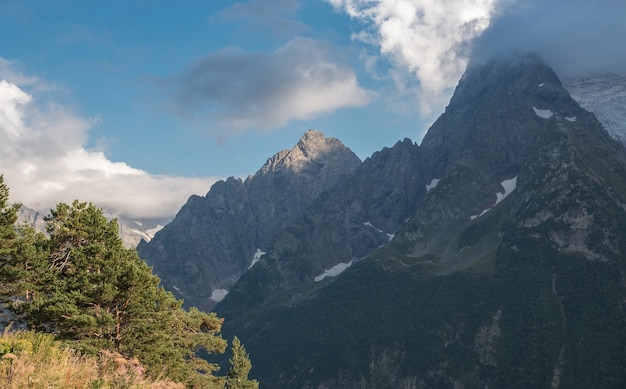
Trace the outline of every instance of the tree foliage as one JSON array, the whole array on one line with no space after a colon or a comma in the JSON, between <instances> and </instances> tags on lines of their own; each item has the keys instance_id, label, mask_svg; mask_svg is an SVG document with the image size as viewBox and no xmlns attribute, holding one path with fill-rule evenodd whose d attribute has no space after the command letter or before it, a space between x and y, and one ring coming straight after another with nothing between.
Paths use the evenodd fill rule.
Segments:
<instances>
[{"instance_id":1,"label":"tree foliage","mask_svg":"<svg viewBox=\"0 0 626 389\"><path fill-rule=\"evenodd\" d=\"M48 236L35 232L31 226L15 227L19 205L8 206L8 189L0 177L0 291L9 308L26 321L31 329L52 334L57 338L86 352L96 352L104 349L118 352L127 357L136 357L146 366L148 375L167 377L191 387L223 387L224 379L214 376L217 367L198 357L196 353L223 353L227 344L220 334L222 320L213 313L203 313L196 309L186 310L182 308L182 302L161 287L159 279L133 249L125 249L119 236L117 222L107 220L102 211L90 203L59 204L46 219Z\"/></svg>"},{"instance_id":2,"label":"tree foliage","mask_svg":"<svg viewBox=\"0 0 626 389\"><path fill-rule=\"evenodd\" d=\"M17 220L17 214L21 206L20 204L9 205L9 190L4 181L3 175L0 175L0 260L4 265L4 262L11 259L14 255L15 245L17 237L17 233L15 227L15 223ZM0 279L0 292L5 293L7 285L5 281Z\"/></svg>"},{"instance_id":3,"label":"tree foliage","mask_svg":"<svg viewBox=\"0 0 626 389\"><path fill-rule=\"evenodd\" d=\"M232 357L230 360L231 367L227 375L226 382L226 389L258 389L259 385L256 380L249 380L248 375L252 366L248 355L244 347L240 342L238 338L234 337L232 344Z\"/></svg>"}]
</instances>

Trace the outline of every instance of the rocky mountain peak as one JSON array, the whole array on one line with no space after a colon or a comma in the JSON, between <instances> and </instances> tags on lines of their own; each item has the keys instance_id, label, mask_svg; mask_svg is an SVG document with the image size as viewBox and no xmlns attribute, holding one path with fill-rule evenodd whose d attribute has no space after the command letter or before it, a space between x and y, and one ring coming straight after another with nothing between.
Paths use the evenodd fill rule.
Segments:
<instances>
[{"instance_id":1,"label":"rocky mountain peak","mask_svg":"<svg viewBox=\"0 0 626 389\"><path fill-rule=\"evenodd\" d=\"M263 252L277 233L304 213L321 192L329 188L343 176L352 173L361 163L360 159L337 139L325 137L320 131L308 130L293 148L279 152L267 160L261 169L244 181L232 177L226 180L215 183L204 197L192 196L179 212L175 219L149 242L142 242L138 247L138 252L161 276L163 285L185 299L186 303L208 310L219 300L251 265L258 253Z\"/></svg>"},{"instance_id":2,"label":"rocky mountain peak","mask_svg":"<svg viewBox=\"0 0 626 389\"><path fill-rule=\"evenodd\" d=\"M473 167L493 175L510 175L521 165L535 146L545 137L550 118L568 123L587 115L569 95L552 69L533 54L519 58L493 61L486 64L477 64L469 68L462 78L445 112L431 127L420 146L431 180L440 177L451 161Z\"/></svg>"},{"instance_id":3,"label":"rocky mountain peak","mask_svg":"<svg viewBox=\"0 0 626 389\"><path fill-rule=\"evenodd\" d=\"M320 131L313 129L309 129L304 133L299 142L297 146L305 146L318 144L323 143L326 139L325 135Z\"/></svg>"},{"instance_id":4,"label":"rocky mountain peak","mask_svg":"<svg viewBox=\"0 0 626 389\"><path fill-rule=\"evenodd\" d=\"M339 149L345 147L342 142L335 138L326 137L322 132L312 129L307 130L293 150L297 150L301 151L303 155L309 158L315 158L317 155L325 153L335 149Z\"/></svg>"},{"instance_id":5,"label":"rocky mountain peak","mask_svg":"<svg viewBox=\"0 0 626 389\"><path fill-rule=\"evenodd\" d=\"M306 167L322 159L326 160L331 159L335 160L348 158L354 161L356 156L338 139L326 137L322 132L310 129L306 132L295 146L290 149L281 151L270 158L262 168L260 172L264 174L273 171L286 169L297 173L307 169Z\"/></svg>"}]
</instances>

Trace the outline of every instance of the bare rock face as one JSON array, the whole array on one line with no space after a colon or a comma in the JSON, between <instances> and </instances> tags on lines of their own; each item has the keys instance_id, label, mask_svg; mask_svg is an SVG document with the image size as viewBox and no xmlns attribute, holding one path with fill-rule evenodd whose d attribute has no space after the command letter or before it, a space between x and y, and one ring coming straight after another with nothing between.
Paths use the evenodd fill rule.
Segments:
<instances>
[{"instance_id":1,"label":"bare rock face","mask_svg":"<svg viewBox=\"0 0 626 389\"><path fill-rule=\"evenodd\" d=\"M575 100L584 108L589 111L594 113L612 137L626 144L626 77L610 73L608 74L591 74L583 76L567 78L563 81L565 87Z\"/></svg>"},{"instance_id":2,"label":"bare rock face","mask_svg":"<svg viewBox=\"0 0 626 389\"><path fill-rule=\"evenodd\" d=\"M243 276L220 307L220 314L254 305L275 292L287 293L291 290L322 280L327 275L332 276L336 272L346 268L364 258L393 239L395 233L415 211L415 204L426 194L426 187L421 172L419 147L408 139L396 143L392 148L385 148L364 161L352 174L345 176L333 186L321 193L302 216L284 228L272 241L261 261Z\"/></svg>"},{"instance_id":3,"label":"bare rock face","mask_svg":"<svg viewBox=\"0 0 626 389\"><path fill-rule=\"evenodd\" d=\"M625 153L620 144L612 139L592 114L584 109L571 97L554 72L537 57L530 55L513 61L496 61L469 69L461 80L445 113L434 123L420 146L427 179L437 179L438 185L419 205L413 222L399 238L415 242L414 255L432 254L441 258L441 271L461 270L471 264L470 244L452 249L445 243L454 235L480 221L506 197L514 204L511 215L525 215L523 223L528 230L544 231L551 222L562 226L541 237L564 252L580 252L594 259L618 258L626 254L617 249L623 244L618 241L610 242L609 230L619 229L619 222L606 215L604 210L612 203L624 208L625 195L623 185ZM592 203L604 202L606 207L595 207ZM499 238L491 242L495 251ZM600 192L605 193L609 198L601 199ZM473 241L471 246L477 247L478 242ZM607 183L603 189L599 182Z\"/></svg>"},{"instance_id":4,"label":"bare rock face","mask_svg":"<svg viewBox=\"0 0 626 389\"><path fill-rule=\"evenodd\" d=\"M244 182L250 201L251 210L259 224L257 229L263 232L259 240L256 244L256 248L266 249L271 238L290 222L302 214L315 199L325 190L333 185L341 176L351 173L361 162L351 151L338 140L333 138L326 138L321 132L309 129L292 149L282 151L271 157L257 173Z\"/></svg>"},{"instance_id":5,"label":"bare rock face","mask_svg":"<svg viewBox=\"0 0 626 389\"><path fill-rule=\"evenodd\" d=\"M164 286L184 299L187 304L206 310L211 309L250 266L257 252L264 252L275 235L291 222L300 216L321 192L332 185L342 176L350 173L361 164L360 159L337 139L325 137L320 131L309 130L292 149L282 151L270 158L258 172L244 181L232 177L224 181L217 182L205 196L191 196L172 222L166 226L149 242L141 242L137 248L140 256L150 264L161 278Z\"/></svg>"},{"instance_id":6,"label":"bare rock face","mask_svg":"<svg viewBox=\"0 0 626 389\"><path fill-rule=\"evenodd\" d=\"M40 232L46 232L46 222L44 219L45 215L40 212L23 205L22 206L18 214L17 224L26 224L30 225L34 227L35 231Z\"/></svg>"}]
</instances>

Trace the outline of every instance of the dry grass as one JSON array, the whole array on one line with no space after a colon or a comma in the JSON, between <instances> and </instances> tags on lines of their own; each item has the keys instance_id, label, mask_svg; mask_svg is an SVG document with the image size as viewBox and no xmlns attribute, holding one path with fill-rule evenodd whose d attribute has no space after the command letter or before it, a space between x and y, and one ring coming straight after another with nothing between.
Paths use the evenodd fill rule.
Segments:
<instances>
[{"instance_id":1,"label":"dry grass","mask_svg":"<svg viewBox=\"0 0 626 389\"><path fill-rule=\"evenodd\" d=\"M91 389L128 388L137 389L147 388L154 389L173 389L184 388L184 385L168 381L150 381L143 376L143 368L137 359L129 360L116 353L102 351L98 357L82 355L69 347L65 347L54 341L51 335L32 332L10 332L6 331L0 340L0 387L8 389L47 389L58 388Z\"/></svg>"}]
</instances>

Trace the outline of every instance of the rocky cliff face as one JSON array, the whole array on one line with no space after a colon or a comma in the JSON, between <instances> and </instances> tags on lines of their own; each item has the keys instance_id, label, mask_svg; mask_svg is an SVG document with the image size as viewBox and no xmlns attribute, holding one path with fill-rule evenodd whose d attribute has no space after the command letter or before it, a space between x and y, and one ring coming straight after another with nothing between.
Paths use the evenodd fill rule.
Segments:
<instances>
[{"instance_id":1,"label":"rocky cliff face","mask_svg":"<svg viewBox=\"0 0 626 389\"><path fill-rule=\"evenodd\" d=\"M46 223L44 219L44 215L42 213L23 205L22 206L18 214L17 224L26 224L30 225L34 227L36 231L41 232L46 232Z\"/></svg>"},{"instance_id":2,"label":"rocky cliff face","mask_svg":"<svg viewBox=\"0 0 626 389\"><path fill-rule=\"evenodd\" d=\"M334 275L369 255L375 250L389 242L397 231L415 211L415 204L427 191L421 172L420 157L418 146L406 138L392 147L376 152L351 174L344 177L333 186L321 193L302 216L287 226L274 238L262 259L242 277L221 307L222 312L249 306L277 293L288 293L292 290Z\"/></svg>"},{"instance_id":3,"label":"rocky cliff face","mask_svg":"<svg viewBox=\"0 0 626 389\"><path fill-rule=\"evenodd\" d=\"M626 77L615 74L595 74L582 77L568 78L564 80L564 86L576 101L585 109L594 113L609 133L609 134L626 145Z\"/></svg>"},{"instance_id":4,"label":"rocky cliff face","mask_svg":"<svg viewBox=\"0 0 626 389\"><path fill-rule=\"evenodd\" d=\"M175 219L156 235L152 241L140 243L137 249L141 257L149 263L161 277L164 286L184 299L187 304L208 310L227 293L230 288L251 265L253 260L266 250L271 240L280 230L300 216L321 192L335 183L340 177L353 171L361 162L355 154L336 139L326 137L320 132L309 129L294 148L280 152L268 160L258 172L244 181L232 177L224 181L217 182L204 197L192 196L177 214Z\"/></svg>"},{"instance_id":5,"label":"rocky cliff face","mask_svg":"<svg viewBox=\"0 0 626 389\"><path fill-rule=\"evenodd\" d=\"M581 108L562 86L557 76L535 56L529 56L517 62L494 62L477 68L469 69L461 81L445 113L435 122L420 146L427 177L439 180L437 186L418 207L410 232L400 237L415 241L414 255L436 254L442 257L446 266L468 266L466 247L461 250L452 249L448 243L450 238L484 215L511 193L515 200L524 193L526 203L534 201L540 190L545 192L546 200L555 189L566 190L558 184L577 188L578 196L583 189L589 197L597 190L594 181L619 180L623 175L623 147L613 141L591 113ZM571 225L578 216L589 221L589 206L578 197L578 205L566 211ZM583 228L571 226L572 236L558 238L567 241L581 241L594 227L586 224ZM552 219L561 205L543 200L533 207L551 214L544 219ZM613 200L622 205L623 197L612 193ZM453 265L454 258L467 263ZM613 191L610 184L604 191ZM596 164L595 170L589 167Z\"/></svg>"},{"instance_id":6,"label":"rocky cliff face","mask_svg":"<svg viewBox=\"0 0 626 389\"><path fill-rule=\"evenodd\" d=\"M215 309L226 318L223 332L241 337L254 363L253 374L269 388L319 388L540 387L622 387L626 382L623 366L626 347L624 302L626 294L626 149L606 133L595 117L573 100L553 71L533 55L518 60L493 62L468 69L445 112L434 124L419 147L405 141L372 156L350 175L319 195L306 213L276 236L257 265L241 277L228 296Z\"/></svg>"}]
</instances>

